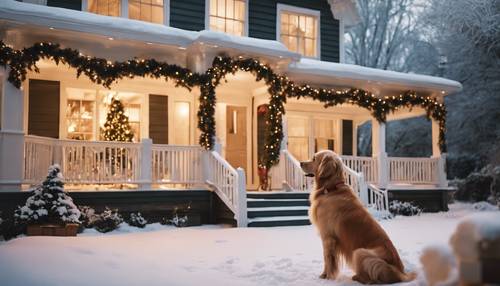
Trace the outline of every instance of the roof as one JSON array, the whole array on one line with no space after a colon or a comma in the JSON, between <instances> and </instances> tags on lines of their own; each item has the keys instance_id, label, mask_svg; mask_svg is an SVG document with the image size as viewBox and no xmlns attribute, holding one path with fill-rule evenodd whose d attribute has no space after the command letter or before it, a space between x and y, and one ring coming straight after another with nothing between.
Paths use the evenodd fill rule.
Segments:
<instances>
[{"instance_id":1,"label":"roof","mask_svg":"<svg viewBox=\"0 0 500 286\"><path fill-rule=\"evenodd\" d=\"M459 91L463 87L458 82L437 77L388 71L353 65L327 62L303 58L298 54L290 51L278 41L236 36L212 31L189 31L152 23L121 18L104 16L80 11L22 3L11 0L2 0L0 4L0 22L7 23L0 26L2 30L14 29L13 38L18 39L20 33L34 33L38 29L38 38L43 40L52 39L83 48L83 42L88 48L88 43L95 43L93 50L106 51L114 56L120 53L128 55L132 52L136 57L138 53L152 57L160 57L169 55L166 50L170 49L170 55L183 56L189 59L194 57L196 53L203 53L213 50L212 57L223 52L233 56L237 55L258 57L261 61L265 59L274 59L281 64L280 71L286 72L294 81L312 84L362 88L378 94L396 93L412 89L420 92L438 96ZM343 3L352 4L352 0L328 0L335 4ZM127 44L134 41L142 45L127 47ZM101 42L111 42L104 45L97 45L97 41ZM154 43L159 45L146 45L146 43ZM113 41L107 41L106 38L116 39ZM48 30L55 27L55 31ZM197 48L203 46L202 50Z\"/></svg>"}]
</instances>

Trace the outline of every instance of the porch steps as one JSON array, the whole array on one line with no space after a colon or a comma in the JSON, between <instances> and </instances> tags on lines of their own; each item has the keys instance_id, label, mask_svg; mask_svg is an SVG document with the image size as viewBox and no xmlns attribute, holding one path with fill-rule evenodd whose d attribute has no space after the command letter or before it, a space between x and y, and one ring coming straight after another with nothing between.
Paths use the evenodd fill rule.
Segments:
<instances>
[{"instance_id":1,"label":"porch steps","mask_svg":"<svg viewBox=\"0 0 500 286\"><path fill-rule=\"evenodd\" d=\"M309 194L307 193L278 192L274 193L252 193L248 192L247 197L248 227L255 227L291 226L308 225L310 224L308 216L309 203L308 198Z\"/></svg>"}]
</instances>

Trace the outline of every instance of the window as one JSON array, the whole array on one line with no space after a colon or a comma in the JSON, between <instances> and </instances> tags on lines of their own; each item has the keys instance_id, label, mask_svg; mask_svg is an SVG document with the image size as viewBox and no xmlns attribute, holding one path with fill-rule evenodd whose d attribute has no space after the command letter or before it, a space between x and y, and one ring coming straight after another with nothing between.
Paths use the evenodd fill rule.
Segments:
<instances>
[{"instance_id":1,"label":"window","mask_svg":"<svg viewBox=\"0 0 500 286\"><path fill-rule=\"evenodd\" d=\"M315 152L323 150L330 150L335 151L335 137L336 123L334 120L326 119L315 119L314 121L315 133L314 131L315 139Z\"/></svg>"},{"instance_id":2,"label":"window","mask_svg":"<svg viewBox=\"0 0 500 286\"><path fill-rule=\"evenodd\" d=\"M288 130L288 148L293 156L298 160L301 161L309 160L309 127L308 129L309 122L308 118L304 117L288 117L288 124L287 122Z\"/></svg>"},{"instance_id":3,"label":"window","mask_svg":"<svg viewBox=\"0 0 500 286\"><path fill-rule=\"evenodd\" d=\"M174 137L174 144L181 145L190 145L190 102L175 102L174 113L174 124L175 128Z\"/></svg>"},{"instance_id":4,"label":"window","mask_svg":"<svg viewBox=\"0 0 500 286\"><path fill-rule=\"evenodd\" d=\"M67 101L66 114L67 139L86 140L94 140L95 126L95 90L74 90L69 96Z\"/></svg>"},{"instance_id":5,"label":"window","mask_svg":"<svg viewBox=\"0 0 500 286\"><path fill-rule=\"evenodd\" d=\"M129 0L128 7L129 18L132 19L140 20L154 23L163 24L164 22L164 0Z\"/></svg>"},{"instance_id":6,"label":"window","mask_svg":"<svg viewBox=\"0 0 500 286\"><path fill-rule=\"evenodd\" d=\"M120 16L121 4L121 0L88 0L88 11L96 14L119 17Z\"/></svg>"},{"instance_id":7,"label":"window","mask_svg":"<svg viewBox=\"0 0 500 286\"><path fill-rule=\"evenodd\" d=\"M243 36L246 34L245 29L246 7L246 0L209 0L209 24L210 30L219 31L234 35Z\"/></svg>"},{"instance_id":8,"label":"window","mask_svg":"<svg viewBox=\"0 0 500 286\"><path fill-rule=\"evenodd\" d=\"M302 54L303 56L315 58L319 56L319 26L318 28L319 11L312 11L305 9L292 7L292 8L278 3L279 22L278 39L291 51Z\"/></svg>"}]
</instances>

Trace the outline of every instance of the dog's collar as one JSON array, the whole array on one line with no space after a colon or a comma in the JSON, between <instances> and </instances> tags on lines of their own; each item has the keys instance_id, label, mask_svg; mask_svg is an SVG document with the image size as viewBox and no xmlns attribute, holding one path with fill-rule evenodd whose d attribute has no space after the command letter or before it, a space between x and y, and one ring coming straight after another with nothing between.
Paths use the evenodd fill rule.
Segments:
<instances>
[{"instance_id":1,"label":"dog's collar","mask_svg":"<svg viewBox=\"0 0 500 286\"><path fill-rule=\"evenodd\" d=\"M334 185L333 189L328 189L326 188L323 190L324 194L327 194L328 192L336 190L339 187L337 186L345 185L345 182L344 181L340 181L338 182Z\"/></svg>"}]
</instances>

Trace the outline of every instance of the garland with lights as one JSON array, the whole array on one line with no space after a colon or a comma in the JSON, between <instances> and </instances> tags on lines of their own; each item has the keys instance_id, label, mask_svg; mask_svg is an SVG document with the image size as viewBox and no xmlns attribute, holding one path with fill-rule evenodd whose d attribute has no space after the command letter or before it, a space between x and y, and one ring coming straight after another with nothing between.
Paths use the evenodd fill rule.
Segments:
<instances>
[{"instance_id":1,"label":"garland with lights","mask_svg":"<svg viewBox=\"0 0 500 286\"><path fill-rule=\"evenodd\" d=\"M265 141L265 155L260 159L259 167L268 169L279 161L280 146L283 138L282 117L285 112L284 107L287 97L294 98L310 98L320 101L327 107L342 104L353 104L368 109L379 122L385 122L388 114L401 108L419 106L426 110L427 117L439 121L439 145L442 152L446 152L445 135L445 128L446 110L444 105L432 97L420 97L413 91L408 91L397 96L380 98L369 92L359 89L327 89L295 84L285 76L277 74L268 66L254 59L219 57L215 58L211 67L203 74L193 73L188 69L150 59L135 59L122 62L113 62L100 58L86 56L74 49L62 48L57 44L51 43L37 43L30 47L18 51L0 42L0 66L10 66L10 71L8 80L15 86L19 88L26 77L28 71L40 72L35 63L41 59L51 59L57 64L62 63L77 69L77 76L85 75L93 82L108 88L114 83L123 78L146 77L171 79L175 81L176 86L181 86L190 90L196 86L200 86L200 108L198 112L198 127L202 132L198 143L210 151L214 147L215 127L216 88L228 73L234 74L238 71L250 72L256 77L256 81L265 80L270 96L269 109L266 120L269 128Z\"/></svg>"},{"instance_id":2,"label":"garland with lights","mask_svg":"<svg viewBox=\"0 0 500 286\"><path fill-rule=\"evenodd\" d=\"M377 97L372 93L359 89L353 88L349 89L317 88L306 85L296 84L285 76L274 73L270 67L254 59L245 59L241 57L235 59L228 57L215 57L212 68L207 71L207 76L210 80L202 88L202 93L206 93L208 99L208 95L215 97L215 89L225 75L229 73L234 74L238 71L250 72L255 75L257 81L265 80L270 96L269 110L266 121L269 125L269 132L266 137L265 144L266 153L259 165L268 169L278 162L281 142L283 137L282 122L282 117L285 112L284 107L287 97L294 98L310 98L324 103L325 108L342 104L353 104L368 109L379 122L385 122L388 114L402 108L411 108L417 106L426 110L427 117L436 120L439 124L439 147L442 152L446 152L445 134L446 118L446 107L435 98L418 96L415 91L408 91L396 96L386 96L382 98ZM210 106L200 105L200 113L210 115L209 109L214 109L215 102Z\"/></svg>"}]
</instances>

